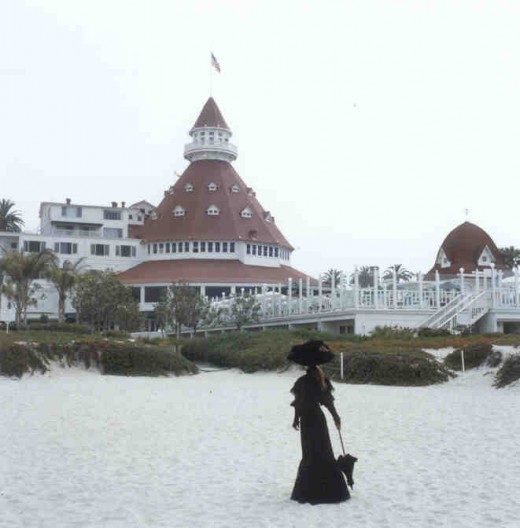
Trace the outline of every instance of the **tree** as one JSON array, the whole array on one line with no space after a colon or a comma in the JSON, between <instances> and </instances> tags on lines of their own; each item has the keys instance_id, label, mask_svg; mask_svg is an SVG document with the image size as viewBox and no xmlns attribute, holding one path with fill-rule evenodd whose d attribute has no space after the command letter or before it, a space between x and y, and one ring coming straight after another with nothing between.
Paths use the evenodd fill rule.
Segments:
<instances>
[{"instance_id":1,"label":"tree","mask_svg":"<svg viewBox=\"0 0 520 528\"><path fill-rule=\"evenodd\" d=\"M30 253L26 254L17 252L10 252L6 254L0 262L0 272L5 273L5 279L2 283L1 287L1 291L14 306L16 314L16 321L17 325L26 324L27 320L27 308L32 305L36 305L38 301L37 294L40 287L35 280L44 276L50 265L54 262L55 258L54 254L48 250L37 253Z\"/></svg>"},{"instance_id":2,"label":"tree","mask_svg":"<svg viewBox=\"0 0 520 528\"><path fill-rule=\"evenodd\" d=\"M9 200L1 199L0 202L0 231L20 232L24 224L19 211L12 210L15 204Z\"/></svg>"},{"instance_id":3,"label":"tree","mask_svg":"<svg viewBox=\"0 0 520 528\"><path fill-rule=\"evenodd\" d=\"M358 270L358 283L360 288L368 288L373 286L374 278L374 270L378 268L377 266L361 266ZM354 284L355 280L355 274L350 275L350 284Z\"/></svg>"},{"instance_id":4,"label":"tree","mask_svg":"<svg viewBox=\"0 0 520 528\"><path fill-rule=\"evenodd\" d=\"M86 322L92 331L106 331L115 328L131 331L141 328L142 324L142 315L139 311L139 305L132 295L131 288L121 283L112 271L91 271L77 277L72 303L77 313L78 322Z\"/></svg>"},{"instance_id":5,"label":"tree","mask_svg":"<svg viewBox=\"0 0 520 528\"><path fill-rule=\"evenodd\" d=\"M249 294L244 294L234 298L230 310L230 320L235 326L237 330L241 330L244 325L258 322L260 319L260 315L261 307L255 297Z\"/></svg>"},{"instance_id":6,"label":"tree","mask_svg":"<svg viewBox=\"0 0 520 528\"><path fill-rule=\"evenodd\" d=\"M58 322L64 322L65 303L68 295L75 286L84 257L75 262L74 264L66 260L61 268L58 262L54 261L50 266L47 272L47 278L52 282L56 289L59 297L58 312Z\"/></svg>"},{"instance_id":7,"label":"tree","mask_svg":"<svg viewBox=\"0 0 520 528\"><path fill-rule=\"evenodd\" d=\"M514 267L520 263L520 249L516 248L512 246L507 247L499 248L499 251L504 258L506 265L510 268Z\"/></svg>"},{"instance_id":8,"label":"tree","mask_svg":"<svg viewBox=\"0 0 520 528\"><path fill-rule=\"evenodd\" d=\"M210 303L200 295L200 291L186 283L172 283L167 289L164 297L156 306L155 313L159 326L164 327L171 326L175 331L177 337L179 337L182 326L190 328L195 332L200 325L208 316Z\"/></svg>"},{"instance_id":9,"label":"tree","mask_svg":"<svg viewBox=\"0 0 520 528\"><path fill-rule=\"evenodd\" d=\"M402 282L400 281L407 282L413 278L414 274L410 271L400 264L394 264L386 269L383 276L383 279L388 279L393 280L394 272L395 270L395 274L397 283Z\"/></svg>"},{"instance_id":10,"label":"tree","mask_svg":"<svg viewBox=\"0 0 520 528\"><path fill-rule=\"evenodd\" d=\"M322 281L324 286L332 287L333 282L336 288L337 287L341 286L343 281L343 275L341 271L337 269L331 268L328 271L322 274Z\"/></svg>"}]
</instances>

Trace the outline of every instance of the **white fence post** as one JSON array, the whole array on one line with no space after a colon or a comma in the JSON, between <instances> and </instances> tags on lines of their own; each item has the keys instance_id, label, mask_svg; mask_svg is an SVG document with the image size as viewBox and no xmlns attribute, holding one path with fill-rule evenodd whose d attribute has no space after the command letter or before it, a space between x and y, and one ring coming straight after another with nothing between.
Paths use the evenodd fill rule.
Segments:
<instances>
[{"instance_id":1,"label":"white fence post","mask_svg":"<svg viewBox=\"0 0 520 528\"><path fill-rule=\"evenodd\" d=\"M344 354L342 351L340 355L340 360L341 380L345 379L344 378Z\"/></svg>"}]
</instances>

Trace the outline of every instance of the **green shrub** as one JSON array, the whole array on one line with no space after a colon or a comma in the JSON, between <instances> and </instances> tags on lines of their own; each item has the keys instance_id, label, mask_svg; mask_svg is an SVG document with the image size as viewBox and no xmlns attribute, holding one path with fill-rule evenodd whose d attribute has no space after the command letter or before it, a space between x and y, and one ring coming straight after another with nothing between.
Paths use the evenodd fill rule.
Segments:
<instances>
[{"instance_id":1,"label":"green shrub","mask_svg":"<svg viewBox=\"0 0 520 528\"><path fill-rule=\"evenodd\" d=\"M39 322L31 321L28 325L25 330L30 331L37 331L60 332L72 333L80 335L85 335L91 333L87 325L75 323L60 323L56 321L46 321L48 322L41 321ZM16 331L16 328L10 328ZM24 331L24 329L20 329L20 331Z\"/></svg>"},{"instance_id":2,"label":"green shrub","mask_svg":"<svg viewBox=\"0 0 520 528\"><path fill-rule=\"evenodd\" d=\"M376 326L376 328L371 332L370 337L375 338L398 339L403 339L408 340L413 339L416 335L416 330L409 328L399 328L392 326Z\"/></svg>"},{"instance_id":3,"label":"green shrub","mask_svg":"<svg viewBox=\"0 0 520 528\"><path fill-rule=\"evenodd\" d=\"M101 355L101 362L104 374L131 376L165 376L171 373L178 375L189 373L195 373L199 370L193 363L170 349L148 346L135 346L126 345L122 346L115 343L109 343L104 348Z\"/></svg>"},{"instance_id":4,"label":"green shrub","mask_svg":"<svg viewBox=\"0 0 520 528\"><path fill-rule=\"evenodd\" d=\"M502 366L498 371L495 378L494 386L498 388L502 388L520 379L520 354L516 353L516 354L509 356L504 362Z\"/></svg>"},{"instance_id":5,"label":"green shrub","mask_svg":"<svg viewBox=\"0 0 520 528\"><path fill-rule=\"evenodd\" d=\"M481 344L469 345L463 348L464 354L464 361L465 369L471 369L486 365L490 366L499 364L502 356L500 352L496 351L494 352L490 343L479 343ZM446 356L443 363L449 368L453 370L462 370L462 363L461 350L457 349Z\"/></svg>"},{"instance_id":6,"label":"green shrub","mask_svg":"<svg viewBox=\"0 0 520 528\"><path fill-rule=\"evenodd\" d=\"M15 343L9 344L0 343L0 374L4 376L21 378L24 373L30 372L31 374L37 371L45 374L48 369L47 365L48 363L38 352L37 348L33 345L27 345Z\"/></svg>"},{"instance_id":7,"label":"green shrub","mask_svg":"<svg viewBox=\"0 0 520 528\"><path fill-rule=\"evenodd\" d=\"M435 329L437 328L430 328L426 327L424 328L420 328L417 333L418 338L419 337L441 337L450 336L451 334L449 330L441 328Z\"/></svg>"}]
</instances>

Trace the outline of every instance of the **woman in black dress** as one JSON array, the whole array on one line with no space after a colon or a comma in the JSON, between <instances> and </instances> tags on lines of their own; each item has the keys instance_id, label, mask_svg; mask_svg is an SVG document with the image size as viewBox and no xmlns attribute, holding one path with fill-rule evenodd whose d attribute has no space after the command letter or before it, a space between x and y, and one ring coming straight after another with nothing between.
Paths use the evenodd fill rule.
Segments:
<instances>
[{"instance_id":1,"label":"woman in black dress","mask_svg":"<svg viewBox=\"0 0 520 528\"><path fill-rule=\"evenodd\" d=\"M329 435L325 416L320 407L325 406L331 414L338 429L341 425L341 420L335 408L332 394L333 388L331 382L327 379L319 366L309 366L305 375L298 379L291 390L295 397L293 404L295 411L293 426L296 430L300 429L302 450L302 459L299 465L296 481L292 492L291 499L304 503L316 504L325 503L337 503L347 500L350 496L345 480L334 456Z\"/></svg>"}]
</instances>

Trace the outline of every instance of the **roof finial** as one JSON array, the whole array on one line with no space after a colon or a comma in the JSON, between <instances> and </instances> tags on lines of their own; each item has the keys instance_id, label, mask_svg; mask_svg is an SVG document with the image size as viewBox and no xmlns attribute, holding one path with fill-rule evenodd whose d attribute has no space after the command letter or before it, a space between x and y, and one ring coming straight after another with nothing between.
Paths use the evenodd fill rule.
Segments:
<instances>
[{"instance_id":1,"label":"roof finial","mask_svg":"<svg viewBox=\"0 0 520 528\"><path fill-rule=\"evenodd\" d=\"M470 211L468 210L470 209L466 208L464 210L466 218L466 222L468 220Z\"/></svg>"}]
</instances>

